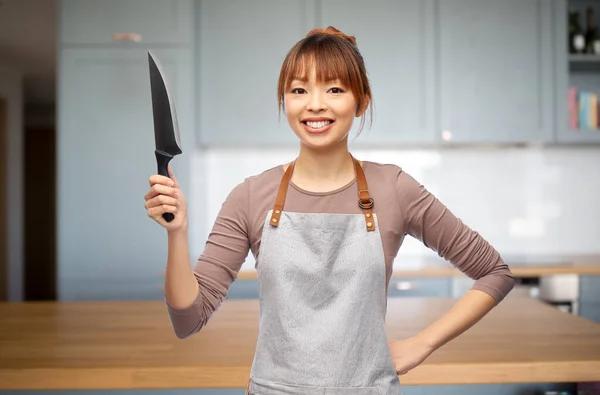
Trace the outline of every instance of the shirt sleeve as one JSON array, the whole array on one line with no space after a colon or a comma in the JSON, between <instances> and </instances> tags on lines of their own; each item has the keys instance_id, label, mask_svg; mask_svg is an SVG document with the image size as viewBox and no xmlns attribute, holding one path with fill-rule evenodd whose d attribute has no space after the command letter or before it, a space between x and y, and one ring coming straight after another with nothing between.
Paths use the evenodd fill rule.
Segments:
<instances>
[{"instance_id":1,"label":"shirt sleeve","mask_svg":"<svg viewBox=\"0 0 600 395\"><path fill-rule=\"evenodd\" d=\"M233 189L224 202L213 225L204 249L193 270L199 285L199 293L192 305L183 309L177 309L167 303L167 308L172 325L177 337L184 338L193 335L205 326L212 315L218 308L227 294L230 286L237 277L239 271L249 252L248 211L248 179Z\"/></svg>"},{"instance_id":2,"label":"shirt sleeve","mask_svg":"<svg viewBox=\"0 0 600 395\"><path fill-rule=\"evenodd\" d=\"M487 293L499 302L511 291L514 285L514 278L509 268L505 263L498 252L477 232L466 225L422 185L406 172L400 171L397 180L397 190L401 202L407 202L404 211L408 234L419 240L470 278L476 280L472 288Z\"/></svg>"}]
</instances>

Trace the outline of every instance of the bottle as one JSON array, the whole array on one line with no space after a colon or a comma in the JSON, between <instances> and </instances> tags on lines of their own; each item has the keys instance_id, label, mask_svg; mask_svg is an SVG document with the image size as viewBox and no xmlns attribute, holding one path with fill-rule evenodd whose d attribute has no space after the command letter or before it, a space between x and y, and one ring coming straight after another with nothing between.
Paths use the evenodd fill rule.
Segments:
<instances>
[{"instance_id":1,"label":"bottle","mask_svg":"<svg viewBox=\"0 0 600 395\"><path fill-rule=\"evenodd\" d=\"M586 25L585 42L586 46L585 53L590 54L596 54L600 53L600 44L596 25L595 14L595 10L591 7L586 8Z\"/></svg>"},{"instance_id":2,"label":"bottle","mask_svg":"<svg viewBox=\"0 0 600 395\"><path fill-rule=\"evenodd\" d=\"M569 12L569 52L572 54L582 53L585 48L585 36L581 27L579 16L580 16L578 11Z\"/></svg>"}]
</instances>

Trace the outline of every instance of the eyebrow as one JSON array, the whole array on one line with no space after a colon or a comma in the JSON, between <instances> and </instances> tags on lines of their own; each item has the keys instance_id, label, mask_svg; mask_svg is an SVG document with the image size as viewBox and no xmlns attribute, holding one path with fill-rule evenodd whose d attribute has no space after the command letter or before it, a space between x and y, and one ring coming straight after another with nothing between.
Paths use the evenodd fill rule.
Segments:
<instances>
[{"instance_id":1,"label":"eyebrow","mask_svg":"<svg viewBox=\"0 0 600 395\"><path fill-rule=\"evenodd\" d=\"M292 83L297 81L300 82L304 83L308 82L308 78L304 77L303 78L297 77L298 78L293 78L291 81ZM340 81L342 80L339 78L332 78L334 79L329 79L324 81L324 83L330 83Z\"/></svg>"}]
</instances>

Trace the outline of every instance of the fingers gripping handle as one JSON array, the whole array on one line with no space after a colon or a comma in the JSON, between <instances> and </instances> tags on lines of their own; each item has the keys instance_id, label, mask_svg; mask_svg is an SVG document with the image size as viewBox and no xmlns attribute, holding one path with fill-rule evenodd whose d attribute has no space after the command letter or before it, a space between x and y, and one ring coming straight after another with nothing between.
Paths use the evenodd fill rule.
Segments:
<instances>
[{"instance_id":1,"label":"fingers gripping handle","mask_svg":"<svg viewBox=\"0 0 600 395\"><path fill-rule=\"evenodd\" d=\"M170 161L173 157L166 153L161 151L155 150L156 161L157 161L158 174L164 176L169 177L168 169L168 165ZM166 222L170 222L174 219L174 215L171 213L164 213L162 215Z\"/></svg>"}]
</instances>

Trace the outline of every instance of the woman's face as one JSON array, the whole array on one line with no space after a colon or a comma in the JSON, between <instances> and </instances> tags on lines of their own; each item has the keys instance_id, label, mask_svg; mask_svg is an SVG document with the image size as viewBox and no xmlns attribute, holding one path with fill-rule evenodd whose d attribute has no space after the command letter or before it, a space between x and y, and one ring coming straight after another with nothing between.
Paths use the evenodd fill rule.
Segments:
<instances>
[{"instance_id":1,"label":"woman's face","mask_svg":"<svg viewBox=\"0 0 600 395\"><path fill-rule=\"evenodd\" d=\"M300 139L302 143L312 148L326 148L346 141L357 112L357 103L353 93L338 80L320 83L316 82L316 75L314 69L307 81L294 80L284 95L284 107L289 125Z\"/></svg>"}]
</instances>

